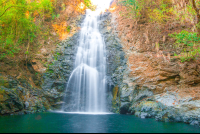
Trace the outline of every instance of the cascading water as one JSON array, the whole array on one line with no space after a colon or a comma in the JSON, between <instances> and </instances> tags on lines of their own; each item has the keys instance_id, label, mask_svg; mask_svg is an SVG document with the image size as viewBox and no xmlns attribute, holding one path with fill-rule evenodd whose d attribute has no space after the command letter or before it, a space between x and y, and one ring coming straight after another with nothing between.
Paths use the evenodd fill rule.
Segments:
<instances>
[{"instance_id":1,"label":"cascading water","mask_svg":"<svg viewBox=\"0 0 200 134\"><path fill-rule=\"evenodd\" d=\"M92 11L88 9L86 11L86 17L83 23L80 35L78 51L77 51L75 63L75 68L72 73L69 79L66 91L69 95L65 99L65 104L62 109L67 112L90 112L94 113L101 112L106 112L106 83L105 79L106 75L106 54L105 47L103 39L100 34L98 26L99 12L102 8L101 3L96 11ZM105 2L108 3L108 1Z\"/></svg>"}]
</instances>

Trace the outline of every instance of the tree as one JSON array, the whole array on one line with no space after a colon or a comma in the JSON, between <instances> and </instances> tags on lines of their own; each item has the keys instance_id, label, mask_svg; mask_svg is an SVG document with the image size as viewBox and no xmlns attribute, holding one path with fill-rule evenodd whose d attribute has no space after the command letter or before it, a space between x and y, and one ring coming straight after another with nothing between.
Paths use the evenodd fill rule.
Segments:
<instances>
[{"instance_id":1,"label":"tree","mask_svg":"<svg viewBox=\"0 0 200 134\"><path fill-rule=\"evenodd\" d=\"M44 22L45 15L46 16L51 16L51 15L53 11L53 6L51 0L40 0L39 2L36 0L29 1L25 0L0 0L0 53L0 60L8 56L9 57L13 57L14 55L15 54L20 52L20 50L25 51L26 56L29 52L29 46L35 44L34 42L36 39L37 33L39 33L42 26L42 22ZM36 18L38 23L37 25L35 22Z\"/></svg>"},{"instance_id":2,"label":"tree","mask_svg":"<svg viewBox=\"0 0 200 134\"><path fill-rule=\"evenodd\" d=\"M197 4L195 0L192 0L192 4L195 11L196 11L197 17L197 24L200 24L200 15L199 10L200 10L197 6ZM198 27L198 34L200 37L200 27Z\"/></svg>"}]
</instances>

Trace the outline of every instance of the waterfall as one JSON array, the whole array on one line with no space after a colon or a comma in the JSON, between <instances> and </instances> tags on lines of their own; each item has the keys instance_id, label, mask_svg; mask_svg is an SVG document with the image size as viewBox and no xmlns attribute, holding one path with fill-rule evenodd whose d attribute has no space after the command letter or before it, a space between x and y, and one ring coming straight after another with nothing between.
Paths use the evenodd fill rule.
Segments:
<instances>
[{"instance_id":1,"label":"waterfall","mask_svg":"<svg viewBox=\"0 0 200 134\"><path fill-rule=\"evenodd\" d=\"M66 88L66 94L69 94L64 98L65 103L62 108L65 112L89 112L93 113L102 112L106 112L106 79L105 81L106 73L106 55L105 44L101 35L99 31L98 21L100 17L99 14L101 10L92 11L88 9L86 11L86 17L83 22L80 34L78 50L76 56L74 69L69 79L68 84Z\"/></svg>"}]
</instances>

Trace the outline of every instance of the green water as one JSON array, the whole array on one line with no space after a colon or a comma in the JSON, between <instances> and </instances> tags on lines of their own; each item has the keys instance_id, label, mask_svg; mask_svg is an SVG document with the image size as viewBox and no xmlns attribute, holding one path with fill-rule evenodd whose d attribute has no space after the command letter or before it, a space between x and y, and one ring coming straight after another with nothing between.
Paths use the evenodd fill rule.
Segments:
<instances>
[{"instance_id":1,"label":"green water","mask_svg":"<svg viewBox=\"0 0 200 134\"><path fill-rule=\"evenodd\" d=\"M13 116L6 116L0 117L0 132L19 133L31 132L34 133L40 132L47 133L77 133L81 132L85 133L90 132L97 133L112 133L116 132L121 133L171 133L200 133L200 128L181 123L170 123L158 122L153 119L142 119L129 115L119 115L115 114L105 115L88 115L72 114L50 113L42 113L38 114L27 115Z\"/></svg>"}]
</instances>

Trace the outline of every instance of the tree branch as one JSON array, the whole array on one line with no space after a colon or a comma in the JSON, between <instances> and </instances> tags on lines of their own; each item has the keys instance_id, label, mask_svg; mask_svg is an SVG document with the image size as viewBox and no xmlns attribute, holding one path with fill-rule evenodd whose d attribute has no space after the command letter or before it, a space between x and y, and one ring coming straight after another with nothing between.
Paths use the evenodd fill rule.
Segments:
<instances>
[{"instance_id":1,"label":"tree branch","mask_svg":"<svg viewBox=\"0 0 200 134\"><path fill-rule=\"evenodd\" d=\"M193 7L197 13L198 15L199 13L199 8L197 8L195 1L196 0L192 0Z\"/></svg>"},{"instance_id":2,"label":"tree branch","mask_svg":"<svg viewBox=\"0 0 200 134\"><path fill-rule=\"evenodd\" d=\"M1 17L5 14L8 9L15 7L23 8L25 7L15 6L11 6L7 8L0 16Z\"/></svg>"},{"instance_id":3,"label":"tree branch","mask_svg":"<svg viewBox=\"0 0 200 134\"><path fill-rule=\"evenodd\" d=\"M0 5L1 6L8 2L8 0L6 1Z\"/></svg>"},{"instance_id":4,"label":"tree branch","mask_svg":"<svg viewBox=\"0 0 200 134\"><path fill-rule=\"evenodd\" d=\"M198 9L195 1L196 0L192 0L193 7L196 12L197 16L197 24L199 24L200 22L200 18L199 7ZM196 28L198 29L198 36L200 36L200 28Z\"/></svg>"}]
</instances>

